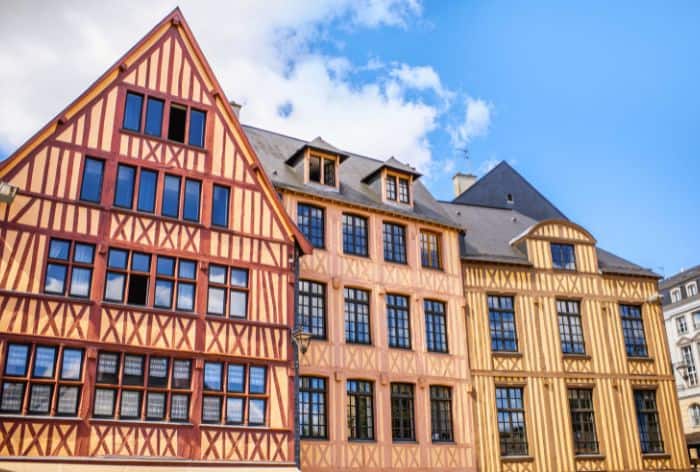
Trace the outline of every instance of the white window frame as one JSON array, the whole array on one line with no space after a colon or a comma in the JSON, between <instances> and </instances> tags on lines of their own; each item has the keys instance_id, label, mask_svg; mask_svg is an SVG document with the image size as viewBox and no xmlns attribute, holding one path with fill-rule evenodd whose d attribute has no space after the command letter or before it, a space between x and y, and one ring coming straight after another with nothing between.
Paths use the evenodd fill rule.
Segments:
<instances>
[{"instance_id":1,"label":"white window frame","mask_svg":"<svg viewBox=\"0 0 700 472\"><path fill-rule=\"evenodd\" d=\"M679 287L675 287L677 288L673 288L670 292L671 303L676 303L680 301L682 297L681 296L681 291Z\"/></svg>"},{"instance_id":2,"label":"white window frame","mask_svg":"<svg viewBox=\"0 0 700 472\"><path fill-rule=\"evenodd\" d=\"M688 332L687 322L685 318L685 315L682 315L676 318L676 326L678 335L681 335L689 333Z\"/></svg>"},{"instance_id":3,"label":"white window frame","mask_svg":"<svg viewBox=\"0 0 700 472\"><path fill-rule=\"evenodd\" d=\"M688 297L691 297L697 295L698 291L698 289L696 281L693 281L686 284L686 292ZM691 287L693 292L691 295Z\"/></svg>"},{"instance_id":4,"label":"white window frame","mask_svg":"<svg viewBox=\"0 0 700 472\"><path fill-rule=\"evenodd\" d=\"M687 370L686 369L687 374L686 385L689 387L695 387L698 383L697 371L695 361L695 356L692 345L686 345L681 347L681 355L686 366Z\"/></svg>"},{"instance_id":5,"label":"white window frame","mask_svg":"<svg viewBox=\"0 0 700 472\"><path fill-rule=\"evenodd\" d=\"M691 420L691 424L695 427L696 427L700 426L700 404L694 403L690 405L689 410L689 415Z\"/></svg>"}]
</instances>

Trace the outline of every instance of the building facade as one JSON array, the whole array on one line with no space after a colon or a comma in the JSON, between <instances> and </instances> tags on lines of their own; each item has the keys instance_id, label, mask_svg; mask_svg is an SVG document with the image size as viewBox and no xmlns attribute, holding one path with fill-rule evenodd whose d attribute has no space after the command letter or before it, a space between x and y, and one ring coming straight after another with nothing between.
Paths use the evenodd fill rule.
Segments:
<instances>
[{"instance_id":1,"label":"building facade","mask_svg":"<svg viewBox=\"0 0 700 472\"><path fill-rule=\"evenodd\" d=\"M690 454L693 459L698 459L700 450L700 385L698 381L698 369L700 361L700 296L697 289L700 284L700 265L660 281L660 285L666 330L669 342L671 361L674 368L682 421Z\"/></svg>"},{"instance_id":2,"label":"building facade","mask_svg":"<svg viewBox=\"0 0 700 472\"><path fill-rule=\"evenodd\" d=\"M297 253L311 248L287 215L179 10L173 11L76 100L2 164L0 176L5 192L0 208L0 452L2 470L58 470L66 461L78 470L107 470L110 464L133 470L159 465L218 466L220 470L266 465L272 470L295 470L294 387L294 353L290 339L294 313L294 262Z\"/></svg>"},{"instance_id":3,"label":"building facade","mask_svg":"<svg viewBox=\"0 0 700 472\"><path fill-rule=\"evenodd\" d=\"M314 247L312 255L302 257L298 291L298 323L313 336L309 350L300 356L299 413L301 430L301 463L303 471L378 470L475 470L476 463L472 420L471 379L469 375L459 253L458 229L421 183L418 172L392 158L381 161L341 151L319 138L309 142L250 127L243 127L282 197L285 207Z\"/></svg>"},{"instance_id":4,"label":"building facade","mask_svg":"<svg viewBox=\"0 0 700 472\"><path fill-rule=\"evenodd\" d=\"M608 471L685 470L689 468L657 288L657 275L597 247L595 237L565 216L507 164L503 162L443 207L465 230L462 250L464 290L466 294L469 356L473 385L479 471Z\"/></svg>"}]
</instances>

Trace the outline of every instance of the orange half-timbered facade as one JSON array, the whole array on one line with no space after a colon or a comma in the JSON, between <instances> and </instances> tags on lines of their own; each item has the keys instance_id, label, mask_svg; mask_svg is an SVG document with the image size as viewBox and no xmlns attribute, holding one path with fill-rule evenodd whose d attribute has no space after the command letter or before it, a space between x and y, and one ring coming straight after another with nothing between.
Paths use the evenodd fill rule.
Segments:
<instances>
[{"instance_id":1,"label":"orange half-timbered facade","mask_svg":"<svg viewBox=\"0 0 700 472\"><path fill-rule=\"evenodd\" d=\"M2 469L22 470L63 461L106 464L127 463L132 466L177 464L230 466L265 465L277 469L294 468L294 356L290 336L294 315L294 262L297 254L311 249L285 211L179 10L173 11L75 101L0 166L0 181L16 195L0 203L0 455Z\"/></svg>"}]
</instances>

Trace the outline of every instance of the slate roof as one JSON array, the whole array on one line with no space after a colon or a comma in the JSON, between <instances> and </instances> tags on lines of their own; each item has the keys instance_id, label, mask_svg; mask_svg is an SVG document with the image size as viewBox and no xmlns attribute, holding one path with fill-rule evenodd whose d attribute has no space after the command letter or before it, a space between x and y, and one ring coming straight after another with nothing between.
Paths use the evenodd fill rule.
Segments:
<instances>
[{"instance_id":1,"label":"slate roof","mask_svg":"<svg viewBox=\"0 0 700 472\"><path fill-rule=\"evenodd\" d=\"M676 285L680 283L694 279L700 277L700 265L698 265L685 270L680 272L660 281L660 289L666 289Z\"/></svg>"},{"instance_id":2,"label":"slate roof","mask_svg":"<svg viewBox=\"0 0 700 472\"><path fill-rule=\"evenodd\" d=\"M415 172L415 170L395 159L391 161L383 161L345 151L341 151L334 147L334 153L348 155L346 159L341 161L339 174L340 184L339 191L319 185L308 185L304 183L302 174L286 162L305 146L310 146L311 142L243 124L242 127L268 175L275 186L314 196L318 196L338 202L392 213L411 218L438 224L456 229L460 229L420 181L414 181L412 189L414 205L413 209L401 205L384 202L377 190L362 180L379 167L388 165L393 167L397 163Z\"/></svg>"},{"instance_id":3,"label":"slate roof","mask_svg":"<svg viewBox=\"0 0 700 472\"><path fill-rule=\"evenodd\" d=\"M527 266L531 265L525 253L512 246L509 242L538 222L547 219L567 219L563 214L508 164L503 162L451 202L440 202L448 213L464 230L460 248L463 259L467 260L514 264ZM644 268L600 248L596 248L601 273L660 277L652 271ZM507 193L512 193L514 202L512 205L505 202ZM496 187L495 191L486 187L489 182ZM477 191L469 193L471 189L478 186ZM513 183L514 190L508 187L508 183ZM515 208L520 200L520 208Z\"/></svg>"}]
</instances>

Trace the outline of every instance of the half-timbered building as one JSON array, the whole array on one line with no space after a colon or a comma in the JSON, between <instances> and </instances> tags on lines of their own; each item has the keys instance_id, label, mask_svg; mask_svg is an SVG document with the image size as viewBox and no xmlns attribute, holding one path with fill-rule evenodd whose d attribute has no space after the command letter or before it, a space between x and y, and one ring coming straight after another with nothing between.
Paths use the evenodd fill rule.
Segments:
<instances>
[{"instance_id":1,"label":"half-timbered building","mask_svg":"<svg viewBox=\"0 0 700 472\"><path fill-rule=\"evenodd\" d=\"M103 470L109 464L126 464L136 470L147 465L215 465L222 468L267 465L271 470L294 469L294 364L290 333L293 322L295 257L311 248L287 214L181 13L175 9L80 96L0 165L0 243L0 468L4 470L38 470L57 470L59 463L97 464L94 470Z\"/></svg>"},{"instance_id":2,"label":"half-timbered building","mask_svg":"<svg viewBox=\"0 0 700 472\"><path fill-rule=\"evenodd\" d=\"M688 462L658 291L658 275L599 248L590 232L571 221L504 161L478 181L472 176L456 175L455 189L460 192L453 201L442 206L464 229L462 244L463 279L467 308L467 343L472 377L479 471L597 471L688 470Z\"/></svg>"}]
</instances>

